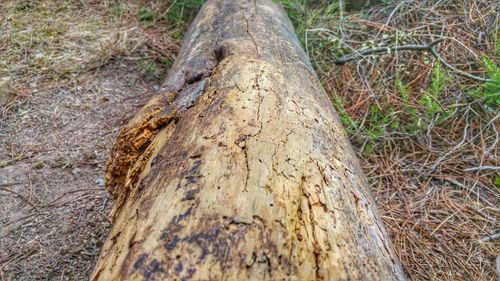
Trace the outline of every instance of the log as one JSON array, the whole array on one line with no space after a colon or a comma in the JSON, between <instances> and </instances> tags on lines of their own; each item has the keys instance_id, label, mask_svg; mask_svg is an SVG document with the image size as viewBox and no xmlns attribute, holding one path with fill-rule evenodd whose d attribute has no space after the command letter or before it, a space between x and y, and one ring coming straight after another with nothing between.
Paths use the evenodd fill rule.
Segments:
<instances>
[{"instance_id":1,"label":"log","mask_svg":"<svg viewBox=\"0 0 500 281\"><path fill-rule=\"evenodd\" d=\"M162 94L155 97L121 130L107 164L107 188L115 199L111 217L115 225L104 245L91 280L401 280L405 278L367 187L366 179L336 113L333 108L296 36L289 20L281 7L268 0L209 0L203 6L186 35L179 55L162 87Z\"/></svg>"}]
</instances>

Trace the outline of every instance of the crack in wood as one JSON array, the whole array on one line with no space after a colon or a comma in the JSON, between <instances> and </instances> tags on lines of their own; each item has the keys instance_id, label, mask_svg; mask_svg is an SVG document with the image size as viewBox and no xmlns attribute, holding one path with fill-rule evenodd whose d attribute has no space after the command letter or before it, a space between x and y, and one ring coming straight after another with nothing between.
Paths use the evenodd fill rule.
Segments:
<instances>
[{"instance_id":1,"label":"crack in wood","mask_svg":"<svg viewBox=\"0 0 500 281\"><path fill-rule=\"evenodd\" d=\"M245 20L246 24L246 32L252 40L255 48L257 57L259 57L260 56L259 51L259 49L256 41L254 37L250 32L249 28L249 24L248 20L243 12L243 19Z\"/></svg>"},{"instance_id":2,"label":"crack in wood","mask_svg":"<svg viewBox=\"0 0 500 281\"><path fill-rule=\"evenodd\" d=\"M171 69L163 88L164 92L139 112L135 119L130 121L128 134L120 135L114 155L122 165L114 180L129 180L126 187L118 186L117 208L126 203L116 219L116 225L104 248L93 278L101 280L198 280L202 279L225 280L281 280L283 276L292 280L369 280L403 280L390 249L383 248L389 240L369 209L368 216L359 212L368 193L355 193L360 198L357 210L350 190L362 186L360 171L352 163L356 160L340 125L334 119L333 109L298 43L283 9L269 1L237 0L208 0L186 35L182 50ZM341 176L344 164L355 167L353 175ZM200 173L190 173L190 165L199 161Z\"/></svg>"}]
</instances>

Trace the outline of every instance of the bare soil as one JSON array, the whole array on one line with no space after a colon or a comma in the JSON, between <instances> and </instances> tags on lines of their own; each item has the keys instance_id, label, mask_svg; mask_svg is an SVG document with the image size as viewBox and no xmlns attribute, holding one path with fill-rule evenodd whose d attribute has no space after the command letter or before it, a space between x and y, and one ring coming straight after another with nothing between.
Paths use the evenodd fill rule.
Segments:
<instances>
[{"instance_id":1,"label":"bare soil","mask_svg":"<svg viewBox=\"0 0 500 281\"><path fill-rule=\"evenodd\" d=\"M120 64L108 66L97 72L80 77L74 84L67 87L37 93L21 102L12 113L3 118L0 126L1 134L2 161L10 161L0 172L0 271L2 280L87 280L111 226L107 216L112 202L103 186L104 165L118 129L138 107L145 103L149 96L147 87L135 73L134 69Z\"/></svg>"},{"instance_id":2,"label":"bare soil","mask_svg":"<svg viewBox=\"0 0 500 281\"><path fill-rule=\"evenodd\" d=\"M11 81L6 102L0 105L0 280L88 280L111 226L107 216L112 203L104 187L104 166L117 133L121 125L154 94L167 67L156 63L159 49L164 60L172 59L169 47L176 49L177 45L169 43L167 32L158 32L152 23L142 24L136 18L136 12L141 6L141 1L61 1L35 1L7 0L0 2L0 78L7 77Z\"/></svg>"}]
</instances>

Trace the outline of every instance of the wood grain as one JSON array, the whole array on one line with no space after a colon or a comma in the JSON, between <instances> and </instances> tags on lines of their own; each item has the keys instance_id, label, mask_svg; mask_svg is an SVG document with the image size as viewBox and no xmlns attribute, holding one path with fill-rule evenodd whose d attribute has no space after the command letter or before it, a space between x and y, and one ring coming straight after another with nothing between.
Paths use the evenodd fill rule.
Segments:
<instances>
[{"instance_id":1,"label":"wood grain","mask_svg":"<svg viewBox=\"0 0 500 281\"><path fill-rule=\"evenodd\" d=\"M298 41L291 25L282 8L267 0L247 1L211 0L204 5L186 35L182 49L164 84L164 95L155 99L134 118L120 134L108 164L108 188L117 199L112 214L116 224L103 249L92 280L405 280L404 276L367 188L366 180L336 113ZM134 156L128 161L114 161L121 154ZM162 120L153 126L143 126L151 120Z\"/></svg>"}]
</instances>

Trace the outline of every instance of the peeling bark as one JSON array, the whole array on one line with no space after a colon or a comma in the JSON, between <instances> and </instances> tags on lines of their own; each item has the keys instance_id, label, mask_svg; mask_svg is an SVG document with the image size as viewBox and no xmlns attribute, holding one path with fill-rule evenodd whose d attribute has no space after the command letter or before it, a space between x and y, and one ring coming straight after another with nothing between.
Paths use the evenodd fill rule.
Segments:
<instances>
[{"instance_id":1,"label":"peeling bark","mask_svg":"<svg viewBox=\"0 0 500 281\"><path fill-rule=\"evenodd\" d=\"M107 188L116 200L111 215L116 224L104 246L92 280L401 280L405 279L366 186L366 180L335 112L295 35L288 18L279 6L265 0L249 1L210 0L204 5L185 37L182 49L163 86L163 94L151 100L121 131L107 165Z\"/></svg>"}]
</instances>

